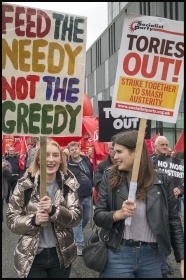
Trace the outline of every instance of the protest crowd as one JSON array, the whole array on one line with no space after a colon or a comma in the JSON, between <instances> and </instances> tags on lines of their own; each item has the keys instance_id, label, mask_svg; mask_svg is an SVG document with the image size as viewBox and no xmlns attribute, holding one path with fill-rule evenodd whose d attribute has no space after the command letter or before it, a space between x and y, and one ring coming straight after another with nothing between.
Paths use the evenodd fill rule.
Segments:
<instances>
[{"instance_id":1,"label":"protest crowd","mask_svg":"<svg viewBox=\"0 0 186 280\"><path fill-rule=\"evenodd\" d=\"M81 258L87 268L99 273L98 278L168 278L175 275L174 269L168 259L171 254L178 265L180 278L184 278L184 232L183 228L184 186L184 131L175 127L175 139L170 141L159 128L159 122L176 123L183 89L183 61L184 55L183 32L183 22L155 16L137 15L126 12L124 19L119 52L117 66L113 60L119 44L114 41L118 34L115 28L120 25L119 20L110 27L104 38L109 40L108 53L101 48L101 38L97 41L94 54L94 47L87 55L86 50L87 18L56 11L40 9L15 5L10 2L2 5L2 66L3 70L2 89L2 232L5 226L10 233L18 236L13 256L15 272L19 278L71 278L75 261ZM88 238L85 232L87 224L91 224L91 232ZM85 69L85 56L91 59L90 65ZM84 92L85 88L90 89L92 100ZM105 73L101 71L103 61ZM84 77L86 72L90 72L90 76ZM112 83L106 89L112 77ZM174 147L169 144L175 142ZM181 131L180 138L177 134Z\"/></svg>"},{"instance_id":2,"label":"protest crowd","mask_svg":"<svg viewBox=\"0 0 186 280\"><path fill-rule=\"evenodd\" d=\"M76 226L72 226L74 241L77 248L77 257L84 255L82 251L86 245L86 241L84 237L84 229L89 221L92 219L91 214L96 208L96 204L98 199L99 189L103 183L102 179L105 172L111 167L115 168L118 164L116 155L119 151L114 149L115 137L117 138L117 134L112 137L110 142L106 143L107 151L103 160L97 161L97 165L93 165L93 156L90 152L90 148L88 146L86 151L81 151L81 142L70 141L66 147L61 147L57 144L63 156L64 165L75 177L80 186L77 193L79 200L79 206L82 212L80 221ZM4 193L3 192L2 203L8 203L10 202L8 210L8 224L11 230L16 233L12 223L13 215L13 210L14 200L18 195L19 184L22 185L25 179L25 182L33 164L39 156L38 152L40 148L40 142L38 137L33 138L34 145L29 147L23 158L20 153L15 151L14 145L10 146L9 150L2 156L2 181ZM183 165L184 155L183 151L176 151L176 145L172 150L171 155L169 151L169 142L167 138L158 134L151 139L152 146L148 153L149 159L151 158L152 164L155 169L162 169L157 166L162 162L170 164L170 159L174 160L176 157L176 163L182 165ZM178 217L181 213L181 201L184 201L184 187L183 180L175 180L175 184L172 189L172 193L176 200L176 206ZM166 278L170 275L174 275L174 271L167 261L168 254L166 254L159 246L159 265L161 268L162 277ZM46 167L52 170L53 161L56 161L55 157L52 153L51 158L51 165ZM51 214L48 216L55 215L54 212L53 204L51 204ZM38 273L34 269L34 264L29 276L32 277L32 273ZM38 226L35 221L32 225L33 228ZM70 270L67 272L62 272L66 275L70 275ZM145 144L147 150L149 146ZM54 200L50 199L50 204ZM58 143L54 140L51 140L55 143ZM42 247L43 241L40 241ZM49 237L49 233L45 235ZM49 246L52 244L50 240ZM20 158L24 159L21 162ZM57 174L53 177L56 178ZM3 218L2 222L5 222Z\"/></svg>"}]
</instances>

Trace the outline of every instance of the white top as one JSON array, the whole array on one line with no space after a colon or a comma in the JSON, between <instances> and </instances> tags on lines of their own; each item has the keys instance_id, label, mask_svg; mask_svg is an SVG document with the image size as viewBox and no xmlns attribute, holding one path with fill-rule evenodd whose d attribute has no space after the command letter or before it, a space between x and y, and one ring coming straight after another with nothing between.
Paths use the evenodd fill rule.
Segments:
<instances>
[{"instance_id":1,"label":"white top","mask_svg":"<svg viewBox=\"0 0 186 280\"><path fill-rule=\"evenodd\" d=\"M124 236L123 238L129 240L127 239L132 239L137 241L152 242L157 242L157 241L148 224L146 216L146 204L144 201L140 200L136 200L136 208L135 213L132 217L130 226L125 225L124 232Z\"/></svg>"}]
</instances>

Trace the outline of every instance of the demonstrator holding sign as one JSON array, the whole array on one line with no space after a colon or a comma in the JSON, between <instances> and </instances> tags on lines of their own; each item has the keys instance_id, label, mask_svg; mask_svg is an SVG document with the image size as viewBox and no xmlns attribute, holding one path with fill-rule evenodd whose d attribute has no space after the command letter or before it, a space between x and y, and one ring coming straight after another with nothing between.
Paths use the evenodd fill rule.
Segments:
<instances>
[{"instance_id":1,"label":"demonstrator holding sign","mask_svg":"<svg viewBox=\"0 0 186 280\"><path fill-rule=\"evenodd\" d=\"M107 233L110 228L109 240L107 242L108 261L103 271L100 276L102 278L162 278L158 249L159 245L168 256L171 252L171 246L173 249L176 261L180 263L180 268L181 276L184 277L184 247L183 230L180 218L176 209L176 200L173 193L173 181L162 171L154 169L144 141L143 142L139 172L137 182L136 201L128 199L129 188L136 150L136 146L138 131L134 130L120 133L115 136L113 143L117 165L115 165L106 170L103 176L102 181L99 187L99 194L93 218L97 226L102 227ZM126 225L125 221L127 217L132 217L130 225ZM103 231L101 238L103 239L104 233Z\"/></svg>"},{"instance_id":2,"label":"demonstrator holding sign","mask_svg":"<svg viewBox=\"0 0 186 280\"><path fill-rule=\"evenodd\" d=\"M66 169L66 159L58 143L52 140L48 140L46 147L46 181L47 195L41 198L40 193L41 186L40 169L40 147L36 153L35 158L31 165L24 175L19 181L11 198L7 211L7 225L12 232L21 236L16 247L14 254L14 266L20 278L69 278L70 274L72 261L77 257L77 248L74 242L72 228L80 222L81 218L81 212L77 190L79 185L75 177L70 171ZM44 222L48 225L42 226Z\"/></svg>"}]
</instances>

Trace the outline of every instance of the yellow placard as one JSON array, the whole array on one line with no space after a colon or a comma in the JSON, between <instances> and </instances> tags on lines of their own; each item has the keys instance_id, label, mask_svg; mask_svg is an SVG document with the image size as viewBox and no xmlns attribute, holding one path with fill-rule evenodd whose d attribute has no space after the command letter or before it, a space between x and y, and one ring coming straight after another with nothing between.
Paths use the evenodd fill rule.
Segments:
<instances>
[{"instance_id":1,"label":"yellow placard","mask_svg":"<svg viewBox=\"0 0 186 280\"><path fill-rule=\"evenodd\" d=\"M178 84L173 84L162 82L156 81L152 81L141 79L125 77L120 76L120 80L118 90L117 97L117 101L134 104L149 106L165 108L170 109L174 109L177 96L178 92L179 86Z\"/></svg>"}]
</instances>

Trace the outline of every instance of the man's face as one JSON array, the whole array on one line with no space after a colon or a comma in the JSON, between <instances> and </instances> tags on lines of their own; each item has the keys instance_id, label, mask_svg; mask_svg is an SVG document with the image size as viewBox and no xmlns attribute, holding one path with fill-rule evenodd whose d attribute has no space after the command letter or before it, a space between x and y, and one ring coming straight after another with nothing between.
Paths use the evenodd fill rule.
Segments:
<instances>
[{"instance_id":1,"label":"man's face","mask_svg":"<svg viewBox=\"0 0 186 280\"><path fill-rule=\"evenodd\" d=\"M15 154L15 149L13 148L11 148L8 150L9 156L14 156Z\"/></svg>"},{"instance_id":2,"label":"man's face","mask_svg":"<svg viewBox=\"0 0 186 280\"><path fill-rule=\"evenodd\" d=\"M80 158L80 150L79 146L71 146L69 149L69 155L71 156L72 160L76 160Z\"/></svg>"},{"instance_id":3,"label":"man's face","mask_svg":"<svg viewBox=\"0 0 186 280\"><path fill-rule=\"evenodd\" d=\"M156 148L156 153L162 155L160 154L165 155L168 153L168 141L166 140L159 140L159 141L155 148Z\"/></svg>"},{"instance_id":4,"label":"man's face","mask_svg":"<svg viewBox=\"0 0 186 280\"><path fill-rule=\"evenodd\" d=\"M111 160L113 163L114 165L116 162L116 160L114 158L115 154L114 147L113 148L112 143L108 143L108 153L110 156Z\"/></svg>"}]
</instances>

